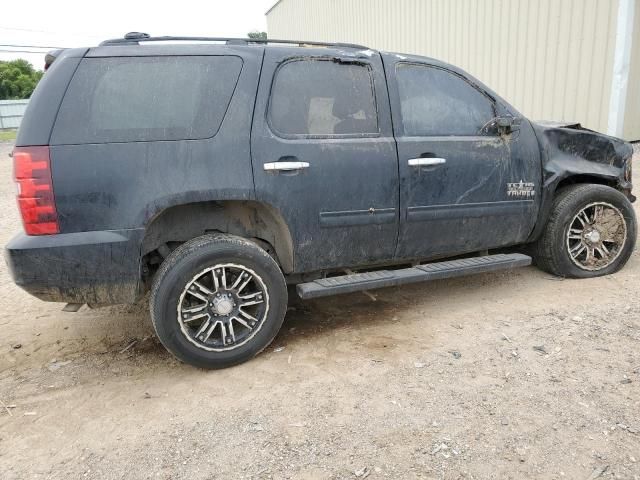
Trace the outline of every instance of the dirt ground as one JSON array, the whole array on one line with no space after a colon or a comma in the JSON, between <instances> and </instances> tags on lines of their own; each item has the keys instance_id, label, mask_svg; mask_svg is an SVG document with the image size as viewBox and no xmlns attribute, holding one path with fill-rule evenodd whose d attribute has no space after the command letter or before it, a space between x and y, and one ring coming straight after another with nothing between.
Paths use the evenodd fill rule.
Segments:
<instances>
[{"instance_id":1,"label":"dirt ground","mask_svg":"<svg viewBox=\"0 0 640 480\"><path fill-rule=\"evenodd\" d=\"M251 362L223 371L206 372L179 364L154 339L146 304L63 313L60 304L42 303L12 285L3 261L0 268L0 478L193 479L344 479L357 478L432 479L537 478L551 479L640 478L640 254L636 250L626 268L612 276L590 280L559 280L532 267L514 271L376 291L377 302L360 293L297 304L289 311L282 331L272 346ZM0 144L0 245L4 245L19 228L7 144ZM635 158L635 171L640 172L640 155Z\"/></svg>"}]
</instances>

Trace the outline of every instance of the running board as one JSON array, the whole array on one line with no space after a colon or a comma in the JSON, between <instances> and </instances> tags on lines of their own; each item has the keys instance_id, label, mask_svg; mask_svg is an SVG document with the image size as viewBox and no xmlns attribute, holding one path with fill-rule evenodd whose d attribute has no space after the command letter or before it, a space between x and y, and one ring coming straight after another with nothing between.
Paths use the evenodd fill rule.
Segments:
<instances>
[{"instance_id":1,"label":"running board","mask_svg":"<svg viewBox=\"0 0 640 480\"><path fill-rule=\"evenodd\" d=\"M303 299L307 299L366 290L463 276L511 269L530 265L532 261L531 257L521 254L500 254L431 263L403 269L374 271L320 279L310 282L297 285L297 293Z\"/></svg>"}]
</instances>

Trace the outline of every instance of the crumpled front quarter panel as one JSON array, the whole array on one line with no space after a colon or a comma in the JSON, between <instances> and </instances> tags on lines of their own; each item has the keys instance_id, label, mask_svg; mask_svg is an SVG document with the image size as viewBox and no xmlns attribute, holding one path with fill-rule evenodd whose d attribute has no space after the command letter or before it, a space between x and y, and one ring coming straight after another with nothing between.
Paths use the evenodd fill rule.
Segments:
<instances>
[{"instance_id":1,"label":"crumpled front quarter panel","mask_svg":"<svg viewBox=\"0 0 640 480\"><path fill-rule=\"evenodd\" d=\"M574 175L590 175L620 182L620 187L624 189L624 170L626 163L631 157L633 150L630 144L622 140L579 127L567 128L548 127L540 124L532 123L541 146L544 186L548 188L568 177Z\"/></svg>"}]
</instances>

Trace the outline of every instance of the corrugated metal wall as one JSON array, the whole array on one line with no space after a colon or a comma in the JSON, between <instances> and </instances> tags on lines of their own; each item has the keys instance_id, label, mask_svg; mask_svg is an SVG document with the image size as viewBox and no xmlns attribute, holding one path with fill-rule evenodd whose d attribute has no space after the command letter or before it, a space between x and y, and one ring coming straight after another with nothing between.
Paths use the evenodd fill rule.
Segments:
<instances>
[{"instance_id":1,"label":"corrugated metal wall","mask_svg":"<svg viewBox=\"0 0 640 480\"><path fill-rule=\"evenodd\" d=\"M640 140L640 0L636 0L635 7L632 48L631 55L631 67L630 71L626 105L624 125L624 138L635 140Z\"/></svg>"},{"instance_id":2,"label":"corrugated metal wall","mask_svg":"<svg viewBox=\"0 0 640 480\"><path fill-rule=\"evenodd\" d=\"M267 15L269 37L362 43L377 49L426 55L454 64L466 70L491 87L531 119L576 120L593 129L606 132L609 105L618 0L282 0Z\"/></svg>"},{"instance_id":3,"label":"corrugated metal wall","mask_svg":"<svg viewBox=\"0 0 640 480\"><path fill-rule=\"evenodd\" d=\"M0 100L0 129L18 128L19 126L29 101L28 99L24 100Z\"/></svg>"}]
</instances>

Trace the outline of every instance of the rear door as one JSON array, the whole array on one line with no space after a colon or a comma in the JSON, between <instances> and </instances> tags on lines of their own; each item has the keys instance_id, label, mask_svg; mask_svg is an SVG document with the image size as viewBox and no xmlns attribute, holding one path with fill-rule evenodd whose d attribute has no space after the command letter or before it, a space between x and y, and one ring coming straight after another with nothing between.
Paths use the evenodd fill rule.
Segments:
<instances>
[{"instance_id":1,"label":"rear door","mask_svg":"<svg viewBox=\"0 0 640 480\"><path fill-rule=\"evenodd\" d=\"M289 228L293 243L295 272L368 264L393 258L397 237L399 199L397 157L390 116L388 95L380 56L354 52L349 54L328 49L268 48L265 53L252 131L252 159L257 200L268 203L279 211Z\"/></svg>"},{"instance_id":2,"label":"rear door","mask_svg":"<svg viewBox=\"0 0 640 480\"><path fill-rule=\"evenodd\" d=\"M384 59L387 70L399 156L401 218L397 257L402 258L423 258L454 255L524 242L533 228L537 215L540 184L540 167L538 146L529 124L524 120L519 130L508 135L501 134L491 122L498 115L513 115L494 95L461 73L441 64L385 54Z\"/></svg>"}]
</instances>

